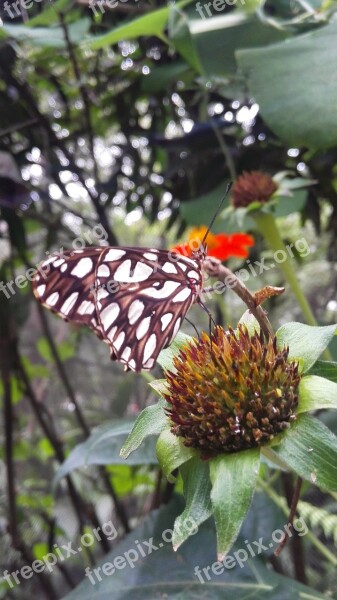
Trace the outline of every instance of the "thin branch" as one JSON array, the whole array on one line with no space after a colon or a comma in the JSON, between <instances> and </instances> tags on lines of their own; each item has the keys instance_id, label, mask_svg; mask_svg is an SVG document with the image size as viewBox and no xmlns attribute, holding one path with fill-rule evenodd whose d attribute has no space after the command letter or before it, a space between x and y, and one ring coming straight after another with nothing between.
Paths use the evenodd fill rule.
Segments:
<instances>
[{"instance_id":1,"label":"thin branch","mask_svg":"<svg viewBox=\"0 0 337 600\"><path fill-rule=\"evenodd\" d=\"M14 350L15 366L19 374L24 385L26 394L30 401L34 413L44 433L53 447L57 459L60 464L64 463L65 457L62 444L52 426L53 421L46 406L40 403L35 394L21 359L17 346ZM93 523L94 527L101 527L92 505L86 505L78 494L70 476L66 476L66 480L68 487L69 493L74 509L79 521L79 530L82 535L87 518ZM110 548L109 544L105 537L101 537L100 542L104 552L108 552ZM87 548L88 554L90 554L89 548Z\"/></svg>"},{"instance_id":2,"label":"thin branch","mask_svg":"<svg viewBox=\"0 0 337 600\"><path fill-rule=\"evenodd\" d=\"M11 538L13 547L17 548L19 539L17 525L15 484L15 471L13 453L13 427L14 419L12 403L12 393L10 377L10 368L8 351L10 346L7 336L0 335L0 361L1 373L4 390L4 403L3 407L4 411L5 439L5 453L6 463L8 504L9 516L9 531Z\"/></svg>"},{"instance_id":3,"label":"thin branch","mask_svg":"<svg viewBox=\"0 0 337 600\"><path fill-rule=\"evenodd\" d=\"M79 423L86 438L90 435L90 429L87 423L80 407L77 401L76 395L69 380L66 370L58 352L57 348L50 330L44 308L37 302L37 306L40 319L52 356L54 360L61 380L71 402L74 406L76 415ZM108 473L104 467L100 467L99 470L104 482L106 489L112 498L115 506L116 513L125 531L128 533L130 529L127 516L124 507L120 502L111 481Z\"/></svg>"},{"instance_id":4,"label":"thin branch","mask_svg":"<svg viewBox=\"0 0 337 600\"><path fill-rule=\"evenodd\" d=\"M263 332L267 338L273 335L273 330L266 313L260 305L258 305L254 296L245 285L229 268L222 264L219 260L212 257L207 257L203 266L205 271L211 276L215 277L220 281L228 285L242 300L259 323Z\"/></svg>"},{"instance_id":5,"label":"thin branch","mask_svg":"<svg viewBox=\"0 0 337 600\"><path fill-rule=\"evenodd\" d=\"M57 148L61 150L68 162L69 167L78 177L81 184L86 191L94 206L99 220L101 224L107 233L109 245L118 245L118 241L113 231L112 231L103 206L100 202L96 193L95 195L87 184L82 172L76 164L74 158L65 145L63 145L52 128L47 117L41 113L29 86L26 81L21 82L16 79L6 64L2 62L1 67L6 83L17 89L21 97L25 102L30 113L35 117L42 128L46 133L48 137L49 145Z\"/></svg>"},{"instance_id":6,"label":"thin branch","mask_svg":"<svg viewBox=\"0 0 337 600\"><path fill-rule=\"evenodd\" d=\"M288 519L288 525L292 526L296 513L298 503L300 496L301 489L302 483L302 478L298 476L290 505L290 511ZM281 552L286 544L289 538L289 531L287 530L282 540L279 545L274 552L275 556L279 556Z\"/></svg>"}]
</instances>

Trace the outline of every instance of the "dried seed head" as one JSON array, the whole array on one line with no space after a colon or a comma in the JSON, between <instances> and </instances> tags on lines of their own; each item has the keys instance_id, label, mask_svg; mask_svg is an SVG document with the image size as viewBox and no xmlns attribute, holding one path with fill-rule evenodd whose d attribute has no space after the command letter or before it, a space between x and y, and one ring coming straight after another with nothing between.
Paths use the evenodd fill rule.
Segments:
<instances>
[{"instance_id":1,"label":"dried seed head","mask_svg":"<svg viewBox=\"0 0 337 600\"><path fill-rule=\"evenodd\" d=\"M222 327L216 327L210 339L205 332L200 339L184 347L174 359L175 372L167 371L165 375L168 383L168 390L165 398L171 406L166 410L172 424L171 430L175 435L183 437L184 445L200 449L201 457L205 459L221 453L242 450L266 444L276 435L286 429L295 417L294 411L298 401L298 386L300 379L297 362L287 362L288 348L278 350L275 337L265 342L262 334L250 335L246 327L239 325L237 332L230 329L227 333Z\"/></svg>"},{"instance_id":2,"label":"dried seed head","mask_svg":"<svg viewBox=\"0 0 337 600\"><path fill-rule=\"evenodd\" d=\"M235 208L243 207L247 207L253 202L257 201L262 203L266 203L277 189L277 185L268 174L258 171L254 171L250 172L244 172L236 181L232 189L232 203Z\"/></svg>"}]
</instances>

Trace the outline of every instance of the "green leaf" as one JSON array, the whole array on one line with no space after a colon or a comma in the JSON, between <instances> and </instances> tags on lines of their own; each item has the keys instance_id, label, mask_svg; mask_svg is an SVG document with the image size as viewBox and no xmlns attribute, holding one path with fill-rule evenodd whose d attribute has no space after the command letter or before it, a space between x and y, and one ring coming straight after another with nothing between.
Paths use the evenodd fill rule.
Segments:
<instances>
[{"instance_id":1,"label":"green leaf","mask_svg":"<svg viewBox=\"0 0 337 600\"><path fill-rule=\"evenodd\" d=\"M25 25L17 25L7 24L2 26L4 33L18 41L28 42L34 45L43 47L62 48L66 48L66 43L64 39L64 33L62 27L28 27ZM82 41L90 26L90 20L86 18L82 18L73 23L68 26L68 31L69 37L72 43L76 44Z\"/></svg>"},{"instance_id":2,"label":"green leaf","mask_svg":"<svg viewBox=\"0 0 337 600\"><path fill-rule=\"evenodd\" d=\"M325 490L333 491L337 491L337 437L324 425L318 420L306 414L302 414L298 418L282 436L281 442L277 445L273 447L273 451L294 471L304 479L312 483Z\"/></svg>"},{"instance_id":3,"label":"green leaf","mask_svg":"<svg viewBox=\"0 0 337 600\"><path fill-rule=\"evenodd\" d=\"M249 508L255 490L260 464L260 449L251 449L234 453L220 455L210 460L210 476L212 484L211 498L217 533L219 561L228 552L238 536L241 526Z\"/></svg>"},{"instance_id":4,"label":"green leaf","mask_svg":"<svg viewBox=\"0 0 337 600\"><path fill-rule=\"evenodd\" d=\"M301 413L325 408L328 409L337 409L337 384L324 378L313 375L309 375L300 380L299 391L299 402L296 411L297 413Z\"/></svg>"},{"instance_id":5,"label":"green leaf","mask_svg":"<svg viewBox=\"0 0 337 600\"><path fill-rule=\"evenodd\" d=\"M117 27L103 35L97 36L92 36L90 40L85 42L85 44L96 50L115 44L126 39L128 40L137 38L141 36L153 36L162 37L168 20L171 8L170 6L158 9L152 11L133 20L128 23ZM182 0L176 4L176 8L182 7L192 2L192 0Z\"/></svg>"},{"instance_id":6,"label":"green leaf","mask_svg":"<svg viewBox=\"0 0 337 600\"><path fill-rule=\"evenodd\" d=\"M168 26L169 38L173 44L176 52L178 52L197 73L202 73L202 71L191 35L189 27L187 14L172 7L172 9L169 17Z\"/></svg>"},{"instance_id":7,"label":"green leaf","mask_svg":"<svg viewBox=\"0 0 337 600\"><path fill-rule=\"evenodd\" d=\"M239 321L239 324L244 325L246 326L250 335L252 335L256 332L260 333L260 325L259 323L252 313L248 310L242 315L242 316Z\"/></svg>"},{"instance_id":8,"label":"green leaf","mask_svg":"<svg viewBox=\"0 0 337 600\"><path fill-rule=\"evenodd\" d=\"M321 361L319 360L313 365L308 373L310 375L316 375L337 383L337 362Z\"/></svg>"},{"instance_id":9,"label":"green leaf","mask_svg":"<svg viewBox=\"0 0 337 600\"><path fill-rule=\"evenodd\" d=\"M308 192L304 189L299 189L292 192L290 196L278 196L276 205L273 213L275 217L281 217L286 216L295 212L300 212L305 205L307 198Z\"/></svg>"},{"instance_id":10,"label":"green leaf","mask_svg":"<svg viewBox=\"0 0 337 600\"><path fill-rule=\"evenodd\" d=\"M169 482L175 482L176 478L171 473L180 466L191 459L197 453L194 449L186 447L183 443L182 439L173 434L169 429L164 429L159 436L156 447L157 457L164 474Z\"/></svg>"},{"instance_id":11,"label":"green leaf","mask_svg":"<svg viewBox=\"0 0 337 600\"><path fill-rule=\"evenodd\" d=\"M221 199L224 195L225 191L225 186L222 184L215 188L210 192L191 200L182 201L179 208L180 212L189 225L199 226L200 225L207 225L209 222L211 217L215 212L219 205ZM223 210L229 205L229 198L227 197L223 205ZM212 228L212 231L217 232L217 228L215 223L215 227Z\"/></svg>"},{"instance_id":12,"label":"green leaf","mask_svg":"<svg viewBox=\"0 0 337 600\"><path fill-rule=\"evenodd\" d=\"M173 359L178 353L180 349L190 341L194 339L193 337L183 333L184 332L179 332L170 346L161 351L158 357L157 361L164 370L174 370Z\"/></svg>"},{"instance_id":13,"label":"green leaf","mask_svg":"<svg viewBox=\"0 0 337 600\"><path fill-rule=\"evenodd\" d=\"M154 380L150 382L149 381L149 385L159 396L163 396L167 391L167 380L165 379L157 379L159 380Z\"/></svg>"},{"instance_id":14,"label":"green leaf","mask_svg":"<svg viewBox=\"0 0 337 600\"><path fill-rule=\"evenodd\" d=\"M177 552L173 552L169 540L175 518L182 509L181 502L175 501L152 513L142 524L129 534L95 565L100 579L90 570L78 587L65 596L62 600L156 600L160 598L167 600L239 600L285 600L326 600L325 596L306 586L272 571L264 565L258 556L240 566L233 555L232 568L224 568L219 573L219 563L214 562L215 557L214 552L216 542L214 530L208 522L201 526L197 534L190 537ZM209 570L202 571L205 565Z\"/></svg>"},{"instance_id":15,"label":"green leaf","mask_svg":"<svg viewBox=\"0 0 337 600\"><path fill-rule=\"evenodd\" d=\"M188 64L183 61L177 61L166 65L164 64L153 68L149 74L141 80L141 91L147 93L156 93L167 89L171 82L175 82L182 77L186 81L187 74L191 71L191 80L193 74Z\"/></svg>"},{"instance_id":16,"label":"green leaf","mask_svg":"<svg viewBox=\"0 0 337 600\"><path fill-rule=\"evenodd\" d=\"M74 469L96 465L125 464L120 455L120 448L125 441L126 437L131 431L134 421L129 420L119 421L111 421L94 429L88 439L74 448L65 461L60 467L56 474L53 484L55 487L62 478L71 473ZM151 439L146 441L140 450L134 453L128 461L128 465L133 465L156 464L155 445L154 440Z\"/></svg>"},{"instance_id":17,"label":"green leaf","mask_svg":"<svg viewBox=\"0 0 337 600\"><path fill-rule=\"evenodd\" d=\"M43 25L50 26L52 23L59 22L59 12L64 11L72 4L72 0L54 0L52 5L48 6L48 4L41 13L35 16L28 21L25 25L32 27Z\"/></svg>"},{"instance_id":18,"label":"green leaf","mask_svg":"<svg viewBox=\"0 0 337 600\"><path fill-rule=\"evenodd\" d=\"M164 409L166 403L160 399L157 404L149 406L140 413L126 441L120 451L120 457L124 459L128 458L130 454L137 450L148 436L159 435L168 424L168 420L166 415Z\"/></svg>"},{"instance_id":19,"label":"green leaf","mask_svg":"<svg viewBox=\"0 0 337 600\"><path fill-rule=\"evenodd\" d=\"M180 471L183 481L183 490L186 503L184 511L175 519L172 541L174 550L177 550L190 536L195 534L199 526L211 516L212 512L211 500L210 496L211 492L211 485L209 473L209 465L197 456L192 458L180 467Z\"/></svg>"},{"instance_id":20,"label":"green leaf","mask_svg":"<svg viewBox=\"0 0 337 600\"><path fill-rule=\"evenodd\" d=\"M206 75L228 75L237 72L237 67L235 56L235 51L238 47L243 48L251 48L255 46L262 46L285 38L287 34L264 24L254 15L250 16L238 11L234 11L229 14L192 20L190 22L190 30L203 71Z\"/></svg>"},{"instance_id":21,"label":"green leaf","mask_svg":"<svg viewBox=\"0 0 337 600\"><path fill-rule=\"evenodd\" d=\"M291 39L259 49L237 50L236 55L240 67L246 77L249 90L259 105L262 116L274 133L293 146L305 146L316 149L334 146L337 142L337 130L336 109L334 99L337 94L337 82L335 76L335 64L331 57L337 53L337 21L332 19L331 23L312 32L296 36ZM324 110L316 110L319 106L324 106Z\"/></svg>"},{"instance_id":22,"label":"green leaf","mask_svg":"<svg viewBox=\"0 0 337 600\"><path fill-rule=\"evenodd\" d=\"M289 360L299 360L302 372L307 372L310 367L316 362L333 338L336 332L337 325L323 326L322 327L310 326L302 323L290 322L280 327L276 334L279 349L289 345Z\"/></svg>"}]
</instances>

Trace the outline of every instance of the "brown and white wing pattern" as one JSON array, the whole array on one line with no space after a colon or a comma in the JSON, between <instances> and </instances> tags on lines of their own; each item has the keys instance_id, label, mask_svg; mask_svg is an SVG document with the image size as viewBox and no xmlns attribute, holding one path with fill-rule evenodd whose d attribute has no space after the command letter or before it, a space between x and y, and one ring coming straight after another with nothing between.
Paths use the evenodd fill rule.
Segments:
<instances>
[{"instance_id":1,"label":"brown and white wing pattern","mask_svg":"<svg viewBox=\"0 0 337 600\"><path fill-rule=\"evenodd\" d=\"M96 335L102 340L102 334L96 312L95 297L94 291L95 287L95 276L96 268L102 248L86 248L82 250L65 251L61 254L53 254L39 266L33 281L33 291L36 299L53 312L57 314L67 321L71 321L80 324L86 325L95 331Z\"/></svg>"},{"instance_id":2,"label":"brown and white wing pattern","mask_svg":"<svg viewBox=\"0 0 337 600\"><path fill-rule=\"evenodd\" d=\"M176 335L187 312L197 297L202 284L200 269L196 261L177 255L173 257L169 251L137 248L108 248L101 253L96 272L96 299L97 313L103 337L109 343L112 358L121 362L128 368L136 371L152 369L161 350L170 344Z\"/></svg>"},{"instance_id":3,"label":"brown and white wing pattern","mask_svg":"<svg viewBox=\"0 0 337 600\"><path fill-rule=\"evenodd\" d=\"M141 371L153 368L161 349L169 345L177 333L186 314L193 302L197 300L202 285L201 260L194 260L162 250L127 247L109 247L104 249L100 248L86 248L82 250L68 251L58 256L53 255L40 265L33 282L33 288L36 298L44 305L67 320L87 325L102 339L109 345L112 359L122 362L127 370Z\"/></svg>"}]
</instances>

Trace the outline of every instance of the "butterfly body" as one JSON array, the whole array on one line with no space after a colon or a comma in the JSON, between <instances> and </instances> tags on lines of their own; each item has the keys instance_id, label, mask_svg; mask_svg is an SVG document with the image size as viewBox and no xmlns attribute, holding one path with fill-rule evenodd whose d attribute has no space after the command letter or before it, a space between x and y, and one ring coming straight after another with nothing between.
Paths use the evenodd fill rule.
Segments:
<instances>
[{"instance_id":1,"label":"butterfly body","mask_svg":"<svg viewBox=\"0 0 337 600\"><path fill-rule=\"evenodd\" d=\"M42 304L66 320L86 325L92 329L98 337L109 345L112 359L117 360L124 364L126 370L140 371L153 369L160 350L170 344L176 335L187 312L193 303L198 301L203 284L202 265L207 252L203 247L192 254L191 258L163 250L148 248L126 247L107 247L65 251L62 255L53 255L40 265L33 282L33 290L36 297Z\"/></svg>"}]
</instances>

